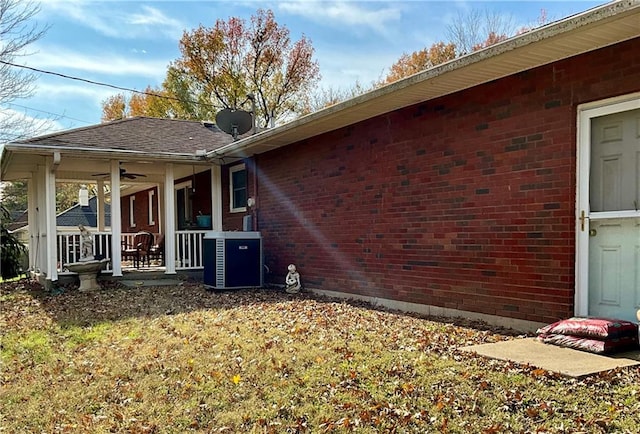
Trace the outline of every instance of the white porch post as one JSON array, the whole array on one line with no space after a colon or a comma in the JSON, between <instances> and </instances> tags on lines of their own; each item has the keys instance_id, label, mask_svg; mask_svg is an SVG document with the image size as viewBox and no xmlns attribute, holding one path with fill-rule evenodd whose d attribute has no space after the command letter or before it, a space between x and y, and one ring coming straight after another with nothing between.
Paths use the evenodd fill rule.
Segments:
<instances>
[{"instance_id":1,"label":"white porch post","mask_svg":"<svg viewBox=\"0 0 640 434\"><path fill-rule=\"evenodd\" d=\"M212 230L218 231L222 231L222 192L221 171L221 167L217 165L212 165L211 170L211 189L212 223Z\"/></svg>"},{"instance_id":2,"label":"white porch post","mask_svg":"<svg viewBox=\"0 0 640 434\"><path fill-rule=\"evenodd\" d=\"M37 179L38 173L32 173L32 175L28 182L28 206L27 210L28 218L29 242L29 269L35 273L37 265L39 263L38 252L39 235L40 231L38 225L38 196Z\"/></svg>"},{"instance_id":3,"label":"white porch post","mask_svg":"<svg viewBox=\"0 0 640 434\"><path fill-rule=\"evenodd\" d=\"M174 180L174 172L172 163L167 163L165 167L164 199L165 211L164 217L165 229L165 256L166 274L176 274L175 263L175 253L176 249L175 244L175 203Z\"/></svg>"},{"instance_id":4,"label":"white porch post","mask_svg":"<svg viewBox=\"0 0 640 434\"><path fill-rule=\"evenodd\" d=\"M46 212L45 190L46 178L46 173L47 167L44 165L38 165L35 182L37 193L35 205L36 205L34 217L35 217L35 225L33 229L36 236L36 247L35 258L36 264L35 273L40 274L44 272L46 276L47 262L46 235L47 231Z\"/></svg>"},{"instance_id":5,"label":"white porch post","mask_svg":"<svg viewBox=\"0 0 640 434\"><path fill-rule=\"evenodd\" d=\"M159 230L159 232L166 235L166 229L164 225L164 215L165 203L164 199L165 195L165 189L163 184L158 184L157 187L158 192L157 193L157 223Z\"/></svg>"},{"instance_id":6,"label":"white porch post","mask_svg":"<svg viewBox=\"0 0 640 434\"><path fill-rule=\"evenodd\" d=\"M97 229L100 233L105 231L105 205L104 184L104 180L98 180L97 183L97 204L96 202L97 208Z\"/></svg>"},{"instance_id":7,"label":"white porch post","mask_svg":"<svg viewBox=\"0 0 640 434\"><path fill-rule=\"evenodd\" d=\"M56 165L53 158L47 159L44 176L45 180L45 199L46 249L46 271L46 280L52 282L58 280L57 259L57 236L56 213L56 175L55 173Z\"/></svg>"},{"instance_id":8,"label":"white porch post","mask_svg":"<svg viewBox=\"0 0 640 434\"><path fill-rule=\"evenodd\" d=\"M111 230L112 237L111 244L111 258L112 276L122 276L121 255L121 221L120 172L119 161L113 160L111 163Z\"/></svg>"}]
</instances>

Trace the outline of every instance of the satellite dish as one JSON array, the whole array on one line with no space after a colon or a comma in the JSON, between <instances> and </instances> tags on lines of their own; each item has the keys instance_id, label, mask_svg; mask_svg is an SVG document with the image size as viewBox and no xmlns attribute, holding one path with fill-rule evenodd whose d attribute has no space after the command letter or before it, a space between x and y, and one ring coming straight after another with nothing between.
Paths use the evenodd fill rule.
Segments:
<instances>
[{"instance_id":1,"label":"satellite dish","mask_svg":"<svg viewBox=\"0 0 640 434\"><path fill-rule=\"evenodd\" d=\"M241 135L249 131L253 125L253 121L251 113L241 110L222 109L216 116L216 123L219 128L225 132L232 135L236 139L238 135Z\"/></svg>"}]
</instances>

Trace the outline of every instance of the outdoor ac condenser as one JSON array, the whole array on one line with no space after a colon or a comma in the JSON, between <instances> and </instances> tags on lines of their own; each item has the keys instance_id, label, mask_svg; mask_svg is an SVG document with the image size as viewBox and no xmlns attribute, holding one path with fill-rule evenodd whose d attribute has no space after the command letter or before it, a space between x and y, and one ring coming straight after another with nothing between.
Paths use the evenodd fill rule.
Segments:
<instances>
[{"instance_id":1,"label":"outdoor ac condenser","mask_svg":"<svg viewBox=\"0 0 640 434\"><path fill-rule=\"evenodd\" d=\"M263 286L262 238L260 232L234 232L210 231L204 236L203 245L203 253L204 269L203 278L204 284L207 288L216 290L246 288Z\"/></svg>"}]
</instances>

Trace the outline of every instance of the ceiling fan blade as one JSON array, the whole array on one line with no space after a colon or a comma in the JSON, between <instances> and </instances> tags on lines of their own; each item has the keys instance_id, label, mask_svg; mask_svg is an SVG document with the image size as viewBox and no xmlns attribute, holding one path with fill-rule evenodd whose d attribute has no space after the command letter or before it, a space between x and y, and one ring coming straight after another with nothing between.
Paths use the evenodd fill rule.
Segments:
<instances>
[{"instance_id":1,"label":"ceiling fan blade","mask_svg":"<svg viewBox=\"0 0 640 434\"><path fill-rule=\"evenodd\" d=\"M143 174L133 173L128 173L126 172L121 175L124 178L130 179L134 179L138 177L145 177L147 176Z\"/></svg>"}]
</instances>

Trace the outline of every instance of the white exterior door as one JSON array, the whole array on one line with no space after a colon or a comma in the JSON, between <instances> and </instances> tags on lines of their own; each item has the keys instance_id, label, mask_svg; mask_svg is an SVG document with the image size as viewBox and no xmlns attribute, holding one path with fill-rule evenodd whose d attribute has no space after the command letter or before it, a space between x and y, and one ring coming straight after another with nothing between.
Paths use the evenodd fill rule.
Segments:
<instances>
[{"instance_id":1,"label":"white exterior door","mask_svg":"<svg viewBox=\"0 0 640 434\"><path fill-rule=\"evenodd\" d=\"M579 164L578 191L578 280L576 314L634 320L640 305L640 99L632 100L581 111L579 122Z\"/></svg>"}]
</instances>

